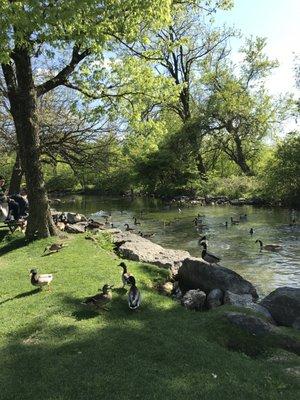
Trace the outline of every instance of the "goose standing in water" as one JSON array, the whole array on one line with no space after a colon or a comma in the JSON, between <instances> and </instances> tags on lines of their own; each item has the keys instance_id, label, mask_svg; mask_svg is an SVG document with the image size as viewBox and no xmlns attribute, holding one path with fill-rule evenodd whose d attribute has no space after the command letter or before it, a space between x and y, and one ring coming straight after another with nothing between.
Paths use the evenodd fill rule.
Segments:
<instances>
[{"instance_id":1,"label":"goose standing in water","mask_svg":"<svg viewBox=\"0 0 300 400\"><path fill-rule=\"evenodd\" d=\"M271 251L278 251L282 249L283 247L282 245L276 244L269 244L263 245L263 242L260 240L258 239L254 242L257 243L257 241L260 245L260 251L264 250Z\"/></svg>"},{"instance_id":2,"label":"goose standing in water","mask_svg":"<svg viewBox=\"0 0 300 400\"><path fill-rule=\"evenodd\" d=\"M249 233L252 237L254 232L253 228L250 228L250 229Z\"/></svg>"},{"instance_id":3,"label":"goose standing in water","mask_svg":"<svg viewBox=\"0 0 300 400\"><path fill-rule=\"evenodd\" d=\"M219 262L222 259L215 255L207 252L207 245L205 241L203 241L200 243L203 248L202 253L202 258L206 261L211 264L215 264Z\"/></svg>"}]
</instances>

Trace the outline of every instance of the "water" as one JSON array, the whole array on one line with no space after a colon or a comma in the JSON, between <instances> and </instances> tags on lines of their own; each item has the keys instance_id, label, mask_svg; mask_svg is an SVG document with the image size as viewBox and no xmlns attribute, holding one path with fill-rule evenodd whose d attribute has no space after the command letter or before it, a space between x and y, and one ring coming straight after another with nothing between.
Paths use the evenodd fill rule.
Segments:
<instances>
[{"instance_id":1,"label":"water","mask_svg":"<svg viewBox=\"0 0 300 400\"><path fill-rule=\"evenodd\" d=\"M257 208L250 206L239 207L231 206L191 206L187 208L181 208L181 213L174 205L170 210L159 200L138 198L134 199L126 198L112 198L86 195L67 197L63 199L63 203L56 207L58 210L79 212L102 222L101 211L106 213L111 212L111 220L117 228L124 230L124 224L128 223L133 228L133 216L136 216L141 223L136 228L144 233L156 233L151 240L165 247L187 250L194 256L200 256L202 248L198 244L198 238L205 234L208 239L208 251L222 258L220 264L234 270L253 283L261 295L266 294L278 287L285 286L300 287L300 248L299 244L300 234L300 213L296 214L297 226L289 227L290 211L283 209ZM260 252L258 243L254 243L256 239L262 240L264 244L277 243L282 245L283 249L276 253L264 251ZM197 232L193 220L198 213L204 215L202 223L208 226L201 233ZM234 225L229 224L231 215L236 221L243 214L247 214L247 221ZM252 237L248 232L252 226L254 233ZM228 230L223 224L228 220ZM141 217L140 210L144 211Z\"/></svg>"}]
</instances>

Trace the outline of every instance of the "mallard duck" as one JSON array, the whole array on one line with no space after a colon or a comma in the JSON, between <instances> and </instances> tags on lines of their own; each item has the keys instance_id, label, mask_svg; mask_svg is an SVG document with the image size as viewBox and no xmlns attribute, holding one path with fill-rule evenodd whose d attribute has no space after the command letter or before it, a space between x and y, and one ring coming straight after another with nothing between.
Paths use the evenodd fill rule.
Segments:
<instances>
[{"instance_id":1,"label":"mallard duck","mask_svg":"<svg viewBox=\"0 0 300 400\"><path fill-rule=\"evenodd\" d=\"M269 244L263 245L263 243L262 241L257 239L255 242L256 243L258 242L260 245L260 250L274 251L278 251L282 249L283 247L281 245L277 244Z\"/></svg>"},{"instance_id":2,"label":"mallard duck","mask_svg":"<svg viewBox=\"0 0 300 400\"><path fill-rule=\"evenodd\" d=\"M204 241L199 244L203 247L202 253L202 257L203 259L211 264L213 264L217 263L222 259L212 254L207 252L207 245L205 241Z\"/></svg>"},{"instance_id":3,"label":"mallard duck","mask_svg":"<svg viewBox=\"0 0 300 400\"><path fill-rule=\"evenodd\" d=\"M37 269L31 269L30 274L30 279L31 283L33 286L37 286L40 288L47 285L49 289L51 287L49 286L53 279L53 275L51 274L38 274Z\"/></svg>"},{"instance_id":4,"label":"mallard duck","mask_svg":"<svg viewBox=\"0 0 300 400\"><path fill-rule=\"evenodd\" d=\"M136 217L133 217L134 223L134 225L141 225L140 221L139 223Z\"/></svg>"},{"instance_id":5,"label":"mallard duck","mask_svg":"<svg viewBox=\"0 0 300 400\"><path fill-rule=\"evenodd\" d=\"M123 262L121 262L121 263L117 265L123 268L122 276L121 274L121 276L123 284L123 289L128 283L129 285L129 277L132 276L127 270L127 267L125 263Z\"/></svg>"},{"instance_id":6,"label":"mallard duck","mask_svg":"<svg viewBox=\"0 0 300 400\"><path fill-rule=\"evenodd\" d=\"M111 289L114 286L112 285L105 284L102 289L102 292L90 297L86 298L82 303L82 304L95 306L96 308L100 308L105 309L105 305L110 302L112 298L112 294ZM100 288L99 291L101 290Z\"/></svg>"},{"instance_id":7,"label":"mallard duck","mask_svg":"<svg viewBox=\"0 0 300 400\"><path fill-rule=\"evenodd\" d=\"M254 232L253 228L250 228L249 233L251 236L252 236Z\"/></svg>"},{"instance_id":8,"label":"mallard duck","mask_svg":"<svg viewBox=\"0 0 300 400\"><path fill-rule=\"evenodd\" d=\"M130 224L125 223L124 226L126 227L125 231L134 231L135 229L134 228L130 228L129 225Z\"/></svg>"},{"instance_id":9,"label":"mallard duck","mask_svg":"<svg viewBox=\"0 0 300 400\"><path fill-rule=\"evenodd\" d=\"M62 243L58 244L59 243L55 243L50 245L45 248L43 253L45 253L46 251L50 252L48 253L57 252L62 249L62 248L67 246L67 245Z\"/></svg>"},{"instance_id":10,"label":"mallard duck","mask_svg":"<svg viewBox=\"0 0 300 400\"><path fill-rule=\"evenodd\" d=\"M128 293L128 304L130 309L135 310L140 306L141 302L141 296L140 292L136 286L135 278L132 276L130 276L128 280L128 284L131 285L130 289Z\"/></svg>"},{"instance_id":11,"label":"mallard duck","mask_svg":"<svg viewBox=\"0 0 300 400\"><path fill-rule=\"evenodd\" d=\"M155 233L145 233L145 234L140 231L138 233L141 237L146 238L151 238L155 236L157 234Z\"/></svg>"},{"instance_id":12,"label":"mallard duck","mask_svg":"<svg viewBox=\"0 0 300 400\"><path fill-rule=\"evenodd\" d=\"M234 220L232 216L231 219L231 223L232 225L236 225L240 223L240 221L238 220Z\"/></svg>"}]
</instances>

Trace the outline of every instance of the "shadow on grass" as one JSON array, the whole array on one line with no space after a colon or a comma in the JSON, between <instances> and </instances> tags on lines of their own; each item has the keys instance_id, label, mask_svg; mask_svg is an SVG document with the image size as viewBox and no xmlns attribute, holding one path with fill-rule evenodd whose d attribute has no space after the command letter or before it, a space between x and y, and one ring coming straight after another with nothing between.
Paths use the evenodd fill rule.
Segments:
<instances>
[{"instance_id":1,"label":"shadow on grass","mask_svg":"<svg viewBox=\"0 0 300 400\"><path fill-rule=\"evenodd\" d=\"M33 290L19 294L11 298L9 298L1 302L0 301L0 305L4 304L4 303L18 299L24 298L41 292L41 290L39 289L35 289Z\"/></svg>"},{"instance_id":2,"label":"shadow on grass","mask_svg":"<svg viewBox=\"0 0 300 400\"><path fill-rule=\"evenodd\" d=\"M25 237L21 237L23 238L15 238L8 242L0 248L0 256L2 256L10 252L23 247L27 245L27 241L26 241Z\"/></svg>"},{"instance_id":3,"label":"shadow on grass","mask_svg":"<svg viewBox=\"0 0 300 400\"><path fill-rule=\"evenodd\" d=\"M128 313L116 302L104 320L99 315L99 324L92 321L76 323L69 322L69 326L54 326L47 321L50 315L14 332L2 354L0 363L2 388L0 398L8 400L17 399L22 393L22 400L38 400L43 392L43 400L96 399L101 392L101 400L127 400L133 397L148 400L160 399L175 400L185 398L190 400L203 399L218 400L256 399L258 392L263 400L278 400L282 398L282 387L286 400L295 398L295 387L291 378L279 373L272 366L267 369L265 364L259 363L207 341L199 333L199 319L203 318L200 313L189 313L184 310L162 310L150 305L140 313ZM67 297L62 300L71 307L78 307L79 299ZM34 381L34 385L27 384Z\"/></svg>"},{"instance_id":4,"label":"shadow on grass","mask_svg":"<svg viewBox=\"0 0 300 400\"><path fill-rule=\"evenodd\" d=\"M1 243L9 232L9 230L7 229L0 229L0 243ZM0 226L0 228L4 228L4 226Z\"/></svg>"}]
</instances>

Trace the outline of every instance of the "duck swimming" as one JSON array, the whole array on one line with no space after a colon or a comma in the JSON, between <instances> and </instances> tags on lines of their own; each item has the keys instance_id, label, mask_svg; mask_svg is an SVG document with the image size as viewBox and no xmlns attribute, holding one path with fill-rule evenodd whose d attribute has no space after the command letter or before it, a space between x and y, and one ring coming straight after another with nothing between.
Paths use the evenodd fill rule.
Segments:
<instances>
[{"instance_id":1,"label":"duck swimming","mask_svg":"<svg viewBox=\"0 0 300 400\"><path fill-rule=\"evenodd\" d=\"M130 289L128 293L128 303L129 307L131 310L135 310L140 306L141 302L141 295L139 290L136 286L135 278L132 276L130 276L128 282L129 285L131 285Z\"/></svg>"},{"instance_id":2,"label":"duck swimming","mask_svg":"<svg viewBox=\"0 0 300 400\"><path fill-rule=\"evenodd\" d=\"M53 279L53 275L51 274L39 274L37 273L37 269L31 269L30 274L30 280L32 285L34 286L38 286L40 289L44 286L48 286L49 289L51 287L49 286Z\"/></svg>"},{"instance_id":3,"label":"duck swimming","mask_svg":"<svg viewBox=\"0 0 300 400\"><path fill-rule=\"evenodd\" d=\"M218 257L211 253L208 253L207 250L207 246L206 242L203 241L199 244L203 247L202 254L202 258L209 263L212 264L218 263L218 262L222 259Z\"/></svg>"},{"instance_id":4,"label":"duck swimming","mask_svg":"<svg viewBox=\"0 0 300 400\"><path fill-rule=\"evenodd\" d=\"M129 225L130 224L125 223L124 226L126 227L125 231L129 232L130 231L134 231L135 229L134 228L130 228Z\"/></svg>"},{"instance_id":5,"label":"duck swimming","mask_svg":"<svg viewBox=\"0 0 300 400\"><path fill-rule=\"evenodd\" d=\"M257 243L257 241L260 245L260 250L274 251L278 251L282 249L283 247L282 245L276 244L269 244L263 245L263 242L260 240L258 239L254 242Z\"/></svg>"}]
</instances>

